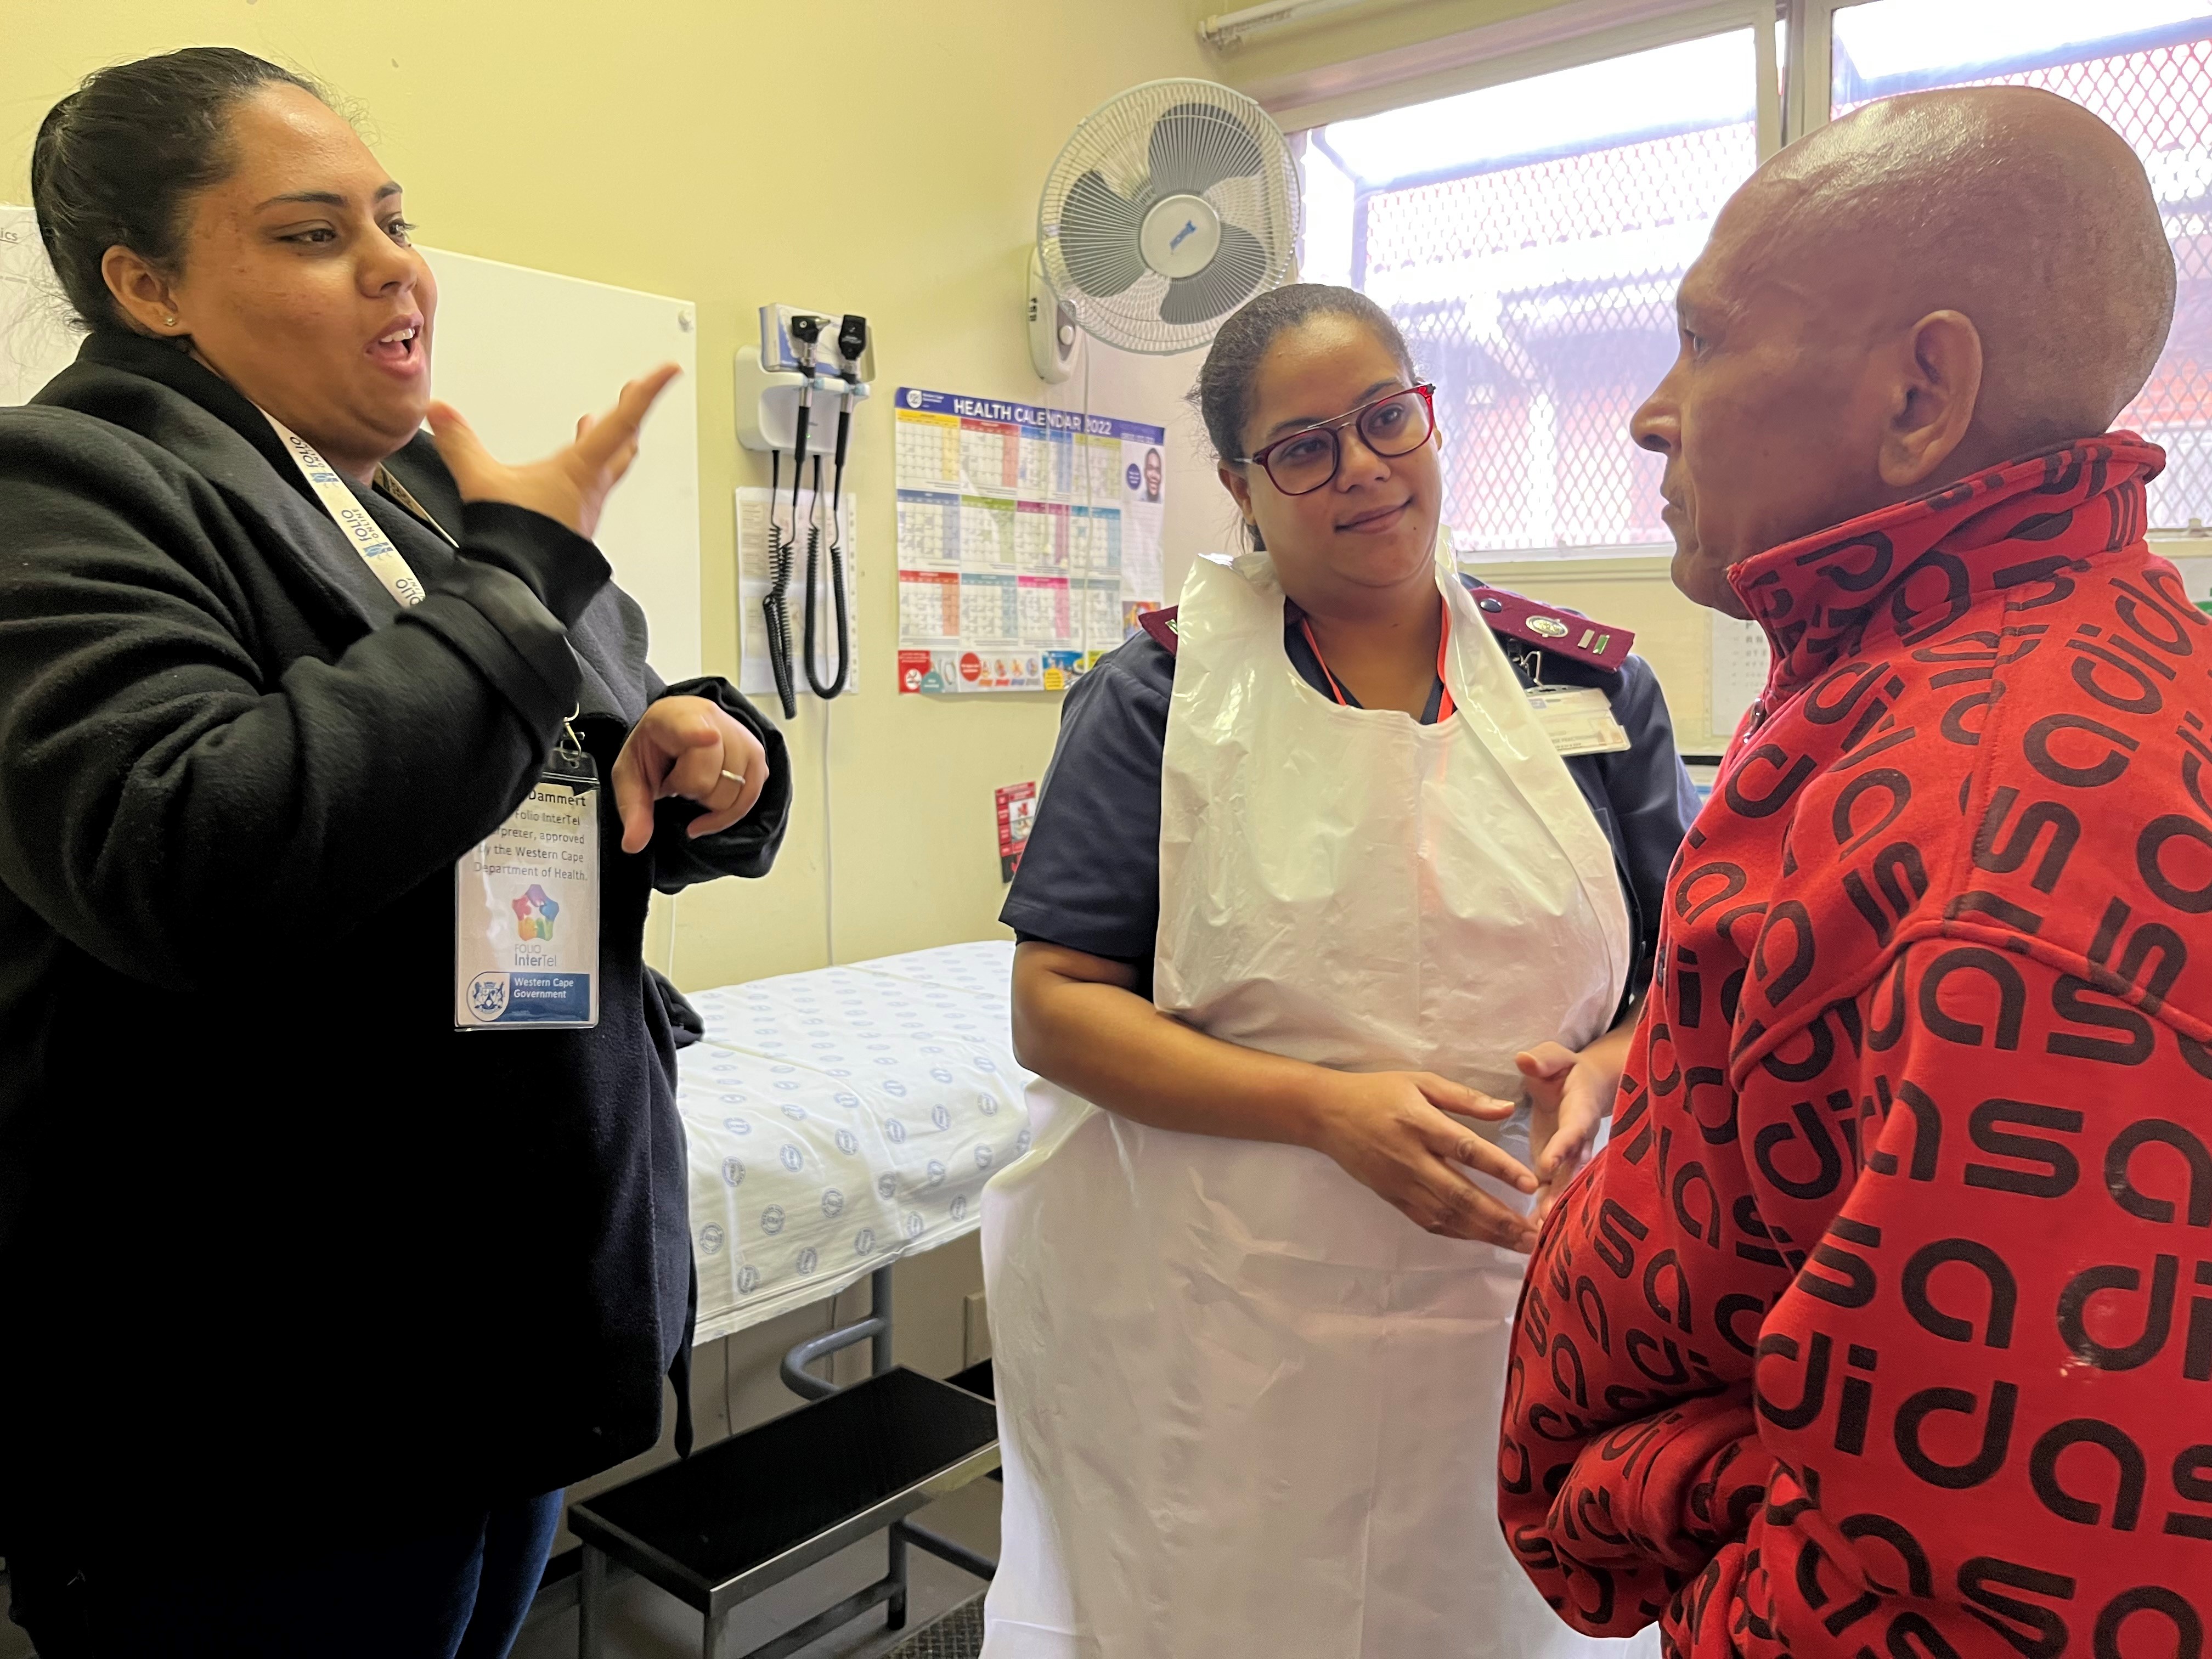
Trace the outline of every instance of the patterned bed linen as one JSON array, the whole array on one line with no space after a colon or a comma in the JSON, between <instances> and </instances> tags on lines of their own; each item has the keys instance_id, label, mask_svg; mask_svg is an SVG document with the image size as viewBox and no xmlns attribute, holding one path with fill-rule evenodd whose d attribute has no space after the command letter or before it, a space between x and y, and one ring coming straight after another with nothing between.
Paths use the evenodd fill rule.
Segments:
<instances>
[{"instance_id":1,"label":"patterned bed linen","mask_svg":"<svg viewBox=\"0 0 2212 1659\"><path fill-rule=\"evenodd\" d=\"M1024 1091L1030 1079L1011 1054L1009 986L1012 943L988 941L951 945L690 994L708 1027L705 1040L679 1053L678 1101L688 1137L691 1231L700 1281L697 1341L711 1341L829 1297L887 1263L939 1247L977 1229L982 1184L1030 1145Z\"/></svg>"}]
</instances>

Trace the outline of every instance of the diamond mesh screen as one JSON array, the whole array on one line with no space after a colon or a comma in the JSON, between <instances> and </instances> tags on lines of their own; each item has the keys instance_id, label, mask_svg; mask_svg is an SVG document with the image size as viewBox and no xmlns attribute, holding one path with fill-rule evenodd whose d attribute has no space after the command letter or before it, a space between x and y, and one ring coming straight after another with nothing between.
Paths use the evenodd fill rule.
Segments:
<instances>
[{"instance_id":1,"label":"diamond mesh screen","mask_svg":"<svg viewBox=\"0 0 2212 1659\"><path fill-rule=\"evenodd\" d=\"M1675 289L1720 207L1756 165L1755 128L1747 121L1619 144L1365 196L1355 283L1386 306L1405 331L1422 370L1438 383L1439 421L1445 433L1446 520L1463 549L1517 550L1666 542L1658 489L1662 459L1635 448L1626 430L1630 416L1662 377L1676 352Z\"/></svg>"},{"instance_id":2,"label":"diamond mesh screen","mask_svg":"<svg viewBox=\"0 0 2212 1659\"><path fill-rule=\"evenodd\" d=\"M1436 380L1446 483L1445 520L1462 550L1529 550L1668 542L1657 489L1662 462L1632 446L1626 422L1675 356L1674 291L1721 206L1757 161L1750 44L1747 33L1697 47L1698 59L1637 53L1587 73L1613 76L1610 83L1567 84L1571 70L1543 88L1542 105L1574 111L1555 120L1500 121L1474 104L1439 103L1418 141L1382 157L1393 179L1379 184L1374 136L1332 126L1319 136L1323 155L1353 151L1370 176L1342 190L1352 229L1340 273L1384 306L1404 328L1423 374ZM1316 181L1309 152L1309 241L1333 180ZM1437 148L1467 159L1434 172ZM1550 126L1534 143L1516 142L1528 125Z\"/></svg>"},{"instance_id":3,"label":"diamond mesh screen","mask_svg":"<svg viewBox=\"0 0 2212 1659\"><path fill-rule=\"evenodd\" d=\"M1881 78L1863 78L1851 56L1853 28L1888 25L1907 0L1881 0L1836 14L1834 113L1840 115L1880 95L1942 86L2012 84L2039 87L2069 98L2095 112L2129 140L2146 162L2176 257L2179 283L2175 317L2168 343L2143 392L2116 422L2166 447L2167 470L2149 486L2149 521L2154 527L2178 528L2212 518L2212 17L2167 27L2150 38L2077 46L2062 61L2005 70L1996 64L1930 71L1885 63ZM1942 8L1942 0L1908 0L1921 15ZM2006 46L2001 28L1990 36L1993 53Z\"/></svg>"}]
</instances>

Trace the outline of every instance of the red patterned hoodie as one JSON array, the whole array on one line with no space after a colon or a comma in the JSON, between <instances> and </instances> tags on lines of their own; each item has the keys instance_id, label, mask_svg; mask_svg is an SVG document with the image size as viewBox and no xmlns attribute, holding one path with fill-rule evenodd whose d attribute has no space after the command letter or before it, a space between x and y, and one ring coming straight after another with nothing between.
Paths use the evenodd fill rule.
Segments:
<instances>
[{"instance_id":1,"label":"red patterned hoodie","mask_svg":"<svg viewBox=\"0 0 2212 1659\"><path fill-rule=\"evenodd\" d=\"M2212 1622L2212 628L2142 535L2158 448L2119 433L2026 459L1753 558L1730 580L1771 639L1777 664L1671 873L1658 975L1628 1064L1610 1146L1569 1189L1542 1233L1516 1322L1502 1439L1501 1517L1518 1559L1565 1620L1589 1633L1626 1634L1657 1619L1670 1656L2010 1656L2197 1659Z\"/></svg>"}]
</instances>

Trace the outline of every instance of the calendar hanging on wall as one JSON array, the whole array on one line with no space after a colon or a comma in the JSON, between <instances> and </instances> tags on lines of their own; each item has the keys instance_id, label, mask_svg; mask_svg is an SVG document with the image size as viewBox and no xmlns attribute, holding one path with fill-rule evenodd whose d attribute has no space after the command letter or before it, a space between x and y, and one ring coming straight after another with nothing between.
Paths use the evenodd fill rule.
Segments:
<instances>
[{"instance_id":1,"label":"calendar hanging on wall","mask_svg":"<svg viewBox=\"0 0 2212 1659\"><path fill-rule=\"evenodd\" d=\"M900 388L895 404L899 616L899 689L902 693L1058 690L1127 635L1140 614L1162 604L1161 528L1166 485L1164 428L1107 416L914 388Z\"/></svg>"}]
</instances>

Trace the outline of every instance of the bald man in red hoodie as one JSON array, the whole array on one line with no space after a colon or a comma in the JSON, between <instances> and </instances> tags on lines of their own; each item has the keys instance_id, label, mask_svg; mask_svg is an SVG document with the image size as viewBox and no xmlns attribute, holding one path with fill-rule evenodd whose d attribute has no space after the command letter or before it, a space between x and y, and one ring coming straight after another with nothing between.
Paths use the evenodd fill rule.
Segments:
<instances>
[{"instance_id":1,"label":"bald man in red hoodie","mask_svg":"<svg viewBox=\"0 0 2212 1659\"><path fill-rule=\"evenodd\" d=\"M2117 135L2080 107L2040 92L2002 88L1923 94L1875 105L1784 150L1735 195L1680 291L1681 355L1633 423L1638 441L1662 454L1679 586L1767 632L1775 665L1671 873L1657 976L1620 1086L1610 1145L1562 1194L1542 1230L1517 1320L1501 1449L1502 1520L1520 1560L1565 1620L1619 1636L1657 1621L1669 1656L2197 1657L2212 1620L2212 630L2145 538L2145 488L2163 453L2110 423L2146 381L2172 319L2175 270L2143 168ZM1596 1103L1529 1067L1569 1123Z\"/></svg>"}]
</instances>

